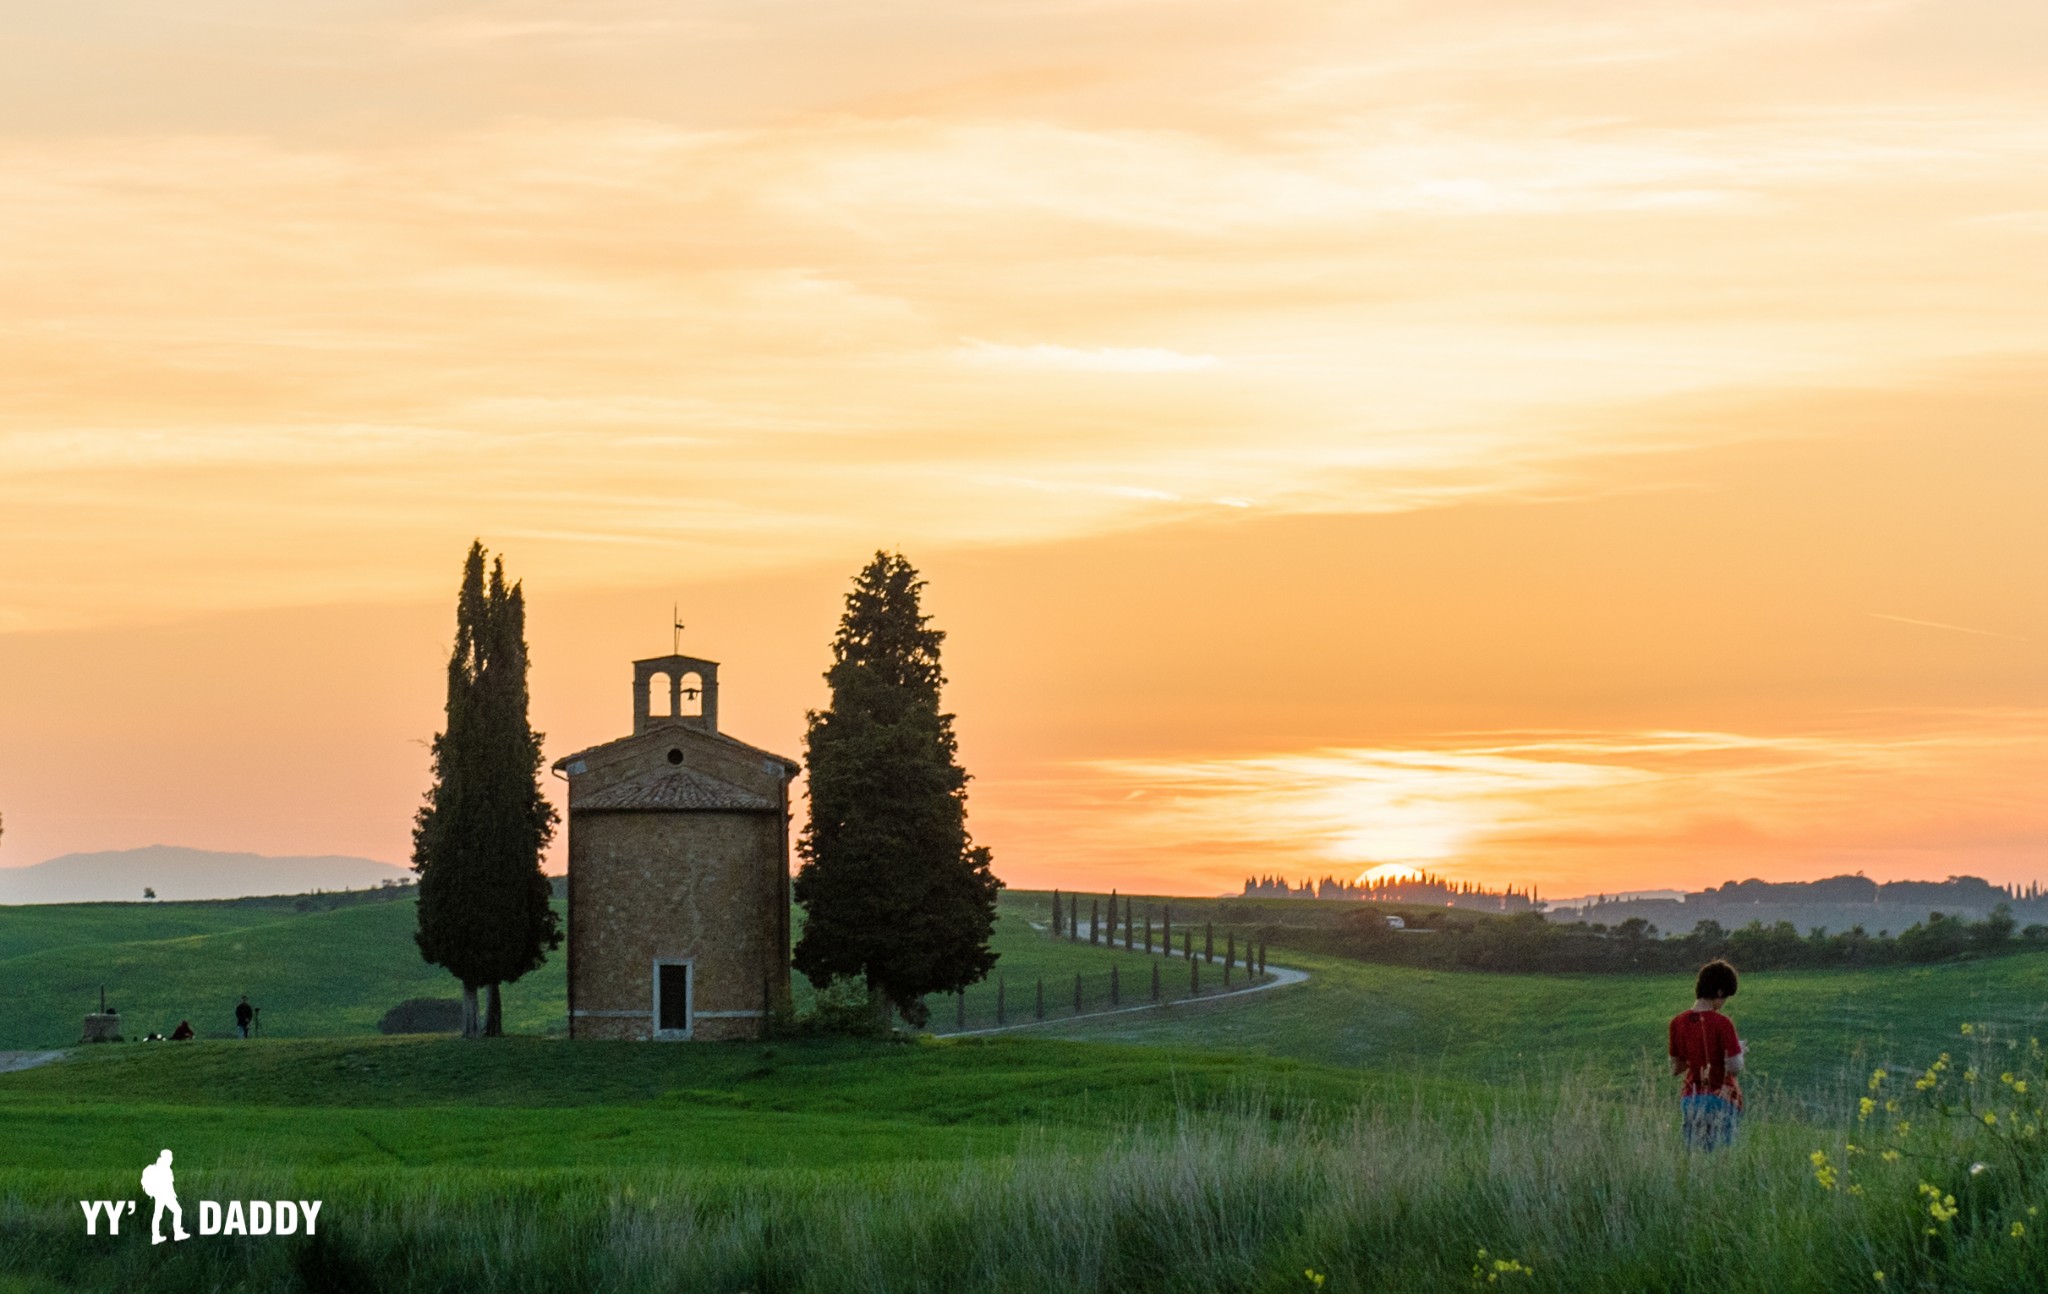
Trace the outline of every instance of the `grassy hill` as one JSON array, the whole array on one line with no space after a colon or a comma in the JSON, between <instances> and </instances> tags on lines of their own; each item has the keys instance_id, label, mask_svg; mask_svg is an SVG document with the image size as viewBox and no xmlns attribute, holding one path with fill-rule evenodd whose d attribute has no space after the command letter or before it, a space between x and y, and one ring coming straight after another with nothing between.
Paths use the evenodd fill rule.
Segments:
<instances>
[{"instance_id":1,"label":"grassy hill","mask_svg":"<svg viewBox=\"0 0 2048 1294\"><path fill-rule=\"evenodd\" d=\"M0 960L0 980L14 989L0 1001L0 1048L50 1047L76 1041L84 1013L96 1005L102 984L132 1038L153 1031L168 1034L181 1019L190 1019L202 1037L230 1035L235 1001L245 992L261 1009L264 1035L282 1038L372 1032L387 1009L408 997L458 995L460 987L450 975L421 961L412 943L413 902L410 898L309 913L226 902L63 905L0 909L0 953L23 945L34 949ZM564 980L559 957L505 992L506 1027L518 1033L562 1029Z\"/></svg>"},{"instance_id":2,"label":"grassy hill","mask_svg":"<svg viewBox=\"0 0 2048 1294\"><path fill-rule=\"evenodd\" d=\"M2038 1030L2048 992L2048 955L1900 970L1751 975L1735 1011L1757 1054L1751 1125L1732 1153L1680 1153L1657 1045L1690 986L1672 977L1487 975L1374 966L1274 949L1274 962L1309 968L1309 983L1169 1010L1039 1026L1026 1035L890 1043L808 1038L703 1047L371 1037L385 1005L453 987L412 953L410 903L401 900L312 913L244 905L116 905L0 912L0 1000L0 1030L15 1046L68 1041L102 975L131 1020L217 1001L222 1017L243 985L267 1007L264 1039L83 1048L60 1064L0 1076L0 1292L108 1289L918 1291L1312 1290L1315 1271L1333 1293L1454 1289L1487 1282L1536 1291L1831 1291L1874 1287L1967 1290L2029 1289L2048 1257L2023 1208L2048 1201L2048 1163L1978 1144L1998 1133L1973 1117L1922 1120L1908 1161L1854 1161L1861 1197L1817 1183L1810 1155L1889 1133L1857 1123L1855 1097L1874 1062L1919 1067L1941 1050L1988 1049L1976 1068L2041 1070L2040 1057L1957 1036L1961 1019ZM192 1198L323 1198L321 1236L166 1244L83 1234L77 1199L135 1197L137 1169L164 1145L177 1149L180 1192ZM997 941L1011 988L1127 966L1126 983L1143 983L1143 955L1046 939L1042 896L1006 895ZM510 991L508 1025L542 1035L561 1021L560 961ZM1917 1183L1930 1180L1959 1198L1953 1219L1928 1218Z\"/></svg>"},{"instance_id":3,"label":"grassy hill","mask_svg":"<svg viewBox=\"0 0 2048 1294\"><path fill-rule=\"evenodd\" d=\"M823 1039L709 1047L653 1047L628 1043L559 1044L541 1039L372 1038L90 1049L67 1063L0 1076L0 1107L16 1164L62 1165L65 1173L126 1173L137 1143L159 1138L198 1164L273 1162L326 1166L635 1167L734 1162L816 1166L1015 1151L1025 1131L1057 1126L1100 1129L1233 1102L1254 1089L1268 1102L1349 1104L1372 1084L1354 1072L1257 1057L1191 1055L1011 1038L892 1044Z\"/></svg>"},{"instance_id":4,"label":"grassy hill","mask_svg":"<svg viewBox=\"0 0 2048 1294\"><path fill-rule=\"evenodd\" d=\"M80 1036L82 1015L96 1007L103 984L130 1037L169 1031L188 1018L202 1037L229 1037L234 1004L246 992L261 1009L265 1037L304 1038L371 1033L388 1008L410 997L459 995L454 978L420 960L413 942L414 902L409 896L300 913L287 901L89 904L0 907L0 980L11 990L0 998L0 1050L67 1046ZM1083 975L1086 1010L1108 1006L1108 968L1118 965L1131 1002L1150 987L1145 959L1100 947L1046 939L1033 929L1029 902L1004 900L997 930L998 976L969 993L969 1027L994 1024L997 981L1005 985L1010 1022L1028 1018L1038 980L1045 979L1050 1010L1072 1012L1074 976ZM539 970L505 989L505 1028L521 1035L566 1032L565 962L558 952ZM951 1001L933 1002L934 1027L949 1028L956 1022ZM1182 968L1162 986L1168 995L1185 995L1187 974ZM799 1007L809 1003L809 987L797 980ZM1206 975L1204 987L1220 985L1220 969Z\"/></svg>"},{"instance_id":5,"label":"grassy hill","mask_svg":"<svg viewBox=\"0 0 2048 1294\"><path fill-rule=\"evenodd\" d=\"M1613 975L1547 976L1470 974L1372 965L1283 949L1274 958L1313 972L1309 984L1201 1006L1069 1022L1074 975L1084 975L1087 1011L1106 1008L1108 967L1119 966L1126 1004L1146 997L1152 960L1139 953L1046 938L1044 895L1005 894L995 942L1011 1023L1030 1019L1034 985L1045 980L1050 1020L1032 1031L1050 1037L1233 1051L1355 1068L1406 1069L1490 1079L1533 1067L1629 1076L1660 1061L1663 1021L1690 1002L1686 977ZM410 898L300 914L288 906L223 903L99 904L0 909L0 978L12 991L0 999L0 1048L40 1048L72 1043L103 982L133 1036L191 1018L203 1036L228 1034L234 1001L244 991L262 1006L265 1037L284 1039L372 1034L386 1009L407 997L455 995L454 979L418 960ZM2048 1033L2048 955L2033 954L1939 966L1752 974L1730 1009L1753 1049L1754 1077L1792 1089L1809 1090L1885 1054L1918 1054L1950 1037L1963 1019ZM560 1034L564 1027L564 968L561 956L506 991L507 1029L518 1034ZM969 991L969 1027L994 1023L994 981ZM1161 962L1166 993L1186 992L1185 962ZM1240 907L1188 902L1188 917L1241 914ZM934 1027L953 1027L953 1005L933 1002ZM1220 984L1220 970L1205 969L1205 988Z\"/></svg>"},{"instance_id":6,"label":"grassy hill","mask_svg":"<svg viewBox=\"0 0 2048 1294\"><path fill-rule=\"evenodd\" d=\"M1534 1069L1551 1074L1588 1071L1625 1081L1662 1064L1665 1022L1692 1002L1689 976L1541 976L1419 971L1288 952L1284 962L1311 971L1311 983L1199 1010L1046 1025L1046 1036L1225 1049L1345 1066L1413 1068L1494 1079ZM1798 1094L1823 1089L1886 1058L1923 1058L1946 1047L1963 1021L2002 1025L2019 1036L2048 1035L2048 954L2029 954L1984 961L1886 970L1785 972L1749 975L1728 1009L1753 1053L1751 1078Z\"/></svg>"}]
</instances>

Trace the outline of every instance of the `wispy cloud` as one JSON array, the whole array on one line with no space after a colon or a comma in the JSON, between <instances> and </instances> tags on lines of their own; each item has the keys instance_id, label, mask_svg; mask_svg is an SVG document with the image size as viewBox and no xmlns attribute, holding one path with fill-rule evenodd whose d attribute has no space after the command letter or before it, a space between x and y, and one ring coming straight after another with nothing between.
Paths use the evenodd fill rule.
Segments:
<instances>
[{"instance_id":1,"label":"wispy cloud","mask_svg":"<svg viewBox=\"0 0 2048 1294\"><path fill-rule=\"evenodd\" d=\"M1058 370L1117 373L1175 373L1198 372L1218 368L1218 358L1208 354L1189 354L1162 347L1076 347L1051 343L1005 344L975 339L967 341L952 352L956 359L971 365L1012 370Z\"/></svg>"},{"instance_id":2,"label":"wispy cloud","mask_svg":"<svg viewBox=\"0 0 2048 1294\"><path fill-rule=\"evenodd\" d=\"M1972 635L2025 642L2030 640L2009 634L1988 630L1896 615L1872 612L1867 614L1873 618L1903 624Z\"/></svg>"}]
</instances>

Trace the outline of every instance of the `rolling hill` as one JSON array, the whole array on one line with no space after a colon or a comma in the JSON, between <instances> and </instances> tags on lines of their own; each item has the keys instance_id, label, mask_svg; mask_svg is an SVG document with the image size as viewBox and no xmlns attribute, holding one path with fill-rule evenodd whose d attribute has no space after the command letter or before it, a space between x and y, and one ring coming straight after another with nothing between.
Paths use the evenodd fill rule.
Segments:
<instances>
[{"instance_id":1,"label":"rolling hill","mask_svg":"<svg viewBox=\"0 0 2048 1294\"><path fill-rule=\"evenodd\" d=\"M148 888L162 901L224 899L258 895L291 895L317 890L361 889L411 878L409 869L369 859L347 856L274 857L249 853L226 853L173 846L153 845L129 850L70 854L29 866L0 868L0 904L88 903L144 900Z\"/></svg>"}]
</instances>

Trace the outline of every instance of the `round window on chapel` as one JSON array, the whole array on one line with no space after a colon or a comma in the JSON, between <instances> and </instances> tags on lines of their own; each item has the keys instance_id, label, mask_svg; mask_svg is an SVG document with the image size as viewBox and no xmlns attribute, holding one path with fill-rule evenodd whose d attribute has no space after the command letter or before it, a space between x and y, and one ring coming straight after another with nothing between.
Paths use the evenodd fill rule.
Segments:
<instances>
[{"instance_id":1,"label":"round window on chapel","mask_svg":"<svg viewBox=\"0 0 2048 1294\"><path fill-rule=\"evenodd\" d=\"M682 762L683 758L682 752L678 749L671 749L668 753L667 758L668 762L673 765L678 765Z\"/></svg>"}]
</instances>

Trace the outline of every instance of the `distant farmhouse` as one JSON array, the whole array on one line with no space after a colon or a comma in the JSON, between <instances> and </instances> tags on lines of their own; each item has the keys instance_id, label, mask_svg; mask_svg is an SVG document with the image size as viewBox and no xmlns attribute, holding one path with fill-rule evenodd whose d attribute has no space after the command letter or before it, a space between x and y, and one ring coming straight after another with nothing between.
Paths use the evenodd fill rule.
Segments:
<instances>
[{"instance_id":1,"label":"distant farmhouse","mask_svg":"<svg viewBox=\"0 0 2048 1294\"><path fill-rule=\"evenodd\" d=\"M799 764L719 732L717 662L678 654L635 661L633 734L565 757L553 765L568 781L568 1001L572 1039L709 1040L759 1037L769 1017L789 1007L789 786Z\"/></svg>"}]
</instances>

